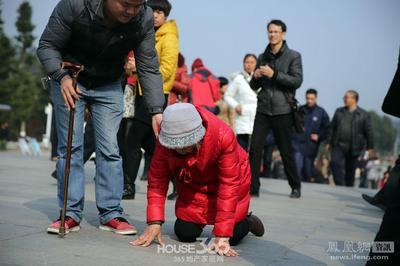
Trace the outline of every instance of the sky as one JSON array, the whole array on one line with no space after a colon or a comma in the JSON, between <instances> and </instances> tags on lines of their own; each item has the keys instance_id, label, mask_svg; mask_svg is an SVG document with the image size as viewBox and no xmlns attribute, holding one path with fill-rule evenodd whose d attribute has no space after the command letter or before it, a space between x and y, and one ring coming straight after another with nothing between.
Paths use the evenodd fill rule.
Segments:
<instances>
[{"instance_id":1,"label":"sky","mask_svg":"<svg viewBox=\"0 0 400 266\"><path fill-rule=\"evenodd\" d=\"M242 58L247 53L261 54L268 43L266 29L266 24L272 19L282 19L288 26L286 39L289 47L300 52L303 60L304 81L296 95L303 103L305 90L312 87L319 91L319 103L332 115L335 109L342 105L342 98L346 90L355 88L360 94L360 106L366 109L380 112L382 101L393 78L397 65L400 48L400 0L394 0L250 0L246 1L228 0L170 0L173 8L169 18L176 20L179 28L180 49L186 58L186 62L189 67L196 57L202 58L206 66L212 70L216 76L228 76L233 72L242 71ZM33 7L33 22L36 26L34 34L39 38L57 1L58 0L29 0ZM3 17L6 33L10 36L15 36L16 9L23 0L3 0Z\"/></svg>"}]
</instances>

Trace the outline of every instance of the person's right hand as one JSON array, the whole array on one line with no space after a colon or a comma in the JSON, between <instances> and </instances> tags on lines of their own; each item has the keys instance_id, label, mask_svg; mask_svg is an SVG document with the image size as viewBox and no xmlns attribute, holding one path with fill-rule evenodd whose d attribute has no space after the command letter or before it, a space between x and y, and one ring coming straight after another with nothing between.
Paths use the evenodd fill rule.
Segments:
<instances>
[{"instance_id":1,"label":"person's right hand","mask_svg":"<svg viewBox=\"0 0 400 266\"><path fill-rule=\"evenodd\" d=\"M237 105L235 109L235 110L238 115L242 115L242 109L240 105Z\"/></svg>"},{"instance_id":2,"label":"person's right hand","mask_svg":"<svg viewBox=\"0 0 400 266\"><path fill-rule=\"evenodd\" d=\"M125 64L124 69L125 67L125 71L131 74L134 72L136 72L136 66L135 59L132 55L132 57L129 57Z\"/></svg>"},{"instance_id":3,"label":"person's right hand","mask_svg":"<svg viewBox=\"0 0 400 266\"><path fill-rule=\"evenodd\" d=\"M131 244L135 246L149 247L153 240L157 239L158 243L161 245L165 244L164 243L162 239L161 229L161 225L157 224L150 224L146 229L144 233L138 238L130 243Z\"/></svg>"},{"instance_id":4,"label":"person's right hand","mask_svg":"<svg viewBox=\"0 0 400 266\"><path fill-rule=\"evenodd\" d=\"M75 101L79 100L80 99L78 94L82 92L80 90L77 86L76 91L75 90L73 86L73 80L69 75L65 75L62 79L60 83L61 91L62 94L66 105L69 111L70 110L75 108Z\"/></svg>"}]
</instances>

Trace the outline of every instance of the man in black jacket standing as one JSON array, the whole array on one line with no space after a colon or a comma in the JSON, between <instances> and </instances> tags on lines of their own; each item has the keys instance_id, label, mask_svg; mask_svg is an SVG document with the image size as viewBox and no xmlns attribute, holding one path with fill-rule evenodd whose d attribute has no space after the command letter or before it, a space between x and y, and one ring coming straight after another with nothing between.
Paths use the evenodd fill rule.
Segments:
<instances>
[{"instance_id":1,"label":"man in black jacket standing","mask_svg":"<svg viewBox=\"0 0 400 266\"><path fill-rule=\"evenodd\" d=\"M52 81L52 94L55 110L57 133L59 138L58 151L60 158L57 163L58 199L60 209L63 201L63 180L66 157L66 148L69 114L70 109L75 108L75 114L68 199L67 204L66 232L77 231L80 227L84 202L85 180L83 161L83 126L85 105L90 105L96 145L96 203L99 213L100 229L120 234L134 234L137 230L123 217L123 210L120 205L123 187L122 165L117 142L117 135L123 112L123 92L121 84L124 63L129 51L133 50L135 54L137 72L141 81L145 101L152 116L153 128L157 136L162 117L164 101L162 82L155 45L155 38L152 9L147 8L145 0L61 0L55 8L41 37L37 53L39 58ZM84 65L84 70L78 78L78 88L75 92L70 73L60 66L63 61ZM59 233L60 222L59 218L48 227L48 233Z\"/></svg>"},{"instance_id":2,"label":"man in black jacket standing","mask_svg":"<svg viewBox=\"0 0 400 266\"><path fill-rule=\"evenodd\" d=\"M272 129L277 145L281 154L289 184L292 189L291 198L300 198L301 183L296 168L291 140L292 129L294 124L291 107L288 101L288 97L294 98L296 89L300 87L303 79L301 55L296 51L289 49L285 41L286 27L285 23L279 20L273 20L267 25L269 44L264 53L259 56L255 73L250 83L253 90L257 90L261 89L258 96L257 110L251 142L250 151L250 161L252 174L251 193L252 196L258 196L260 187L259 175L263 146L266 136Z\"/></svg>"},{"instance_id":3,"label":"man in black jacket standing","mask_svg":"<svg viewBox=\"0 0 400 266\"><path fill-rule=\"evenodd\" d=\"M354 185L355 174L358 158L367 147L369 154L373 148L373 134L370 116L364 109L358 107L359 95L355 90L348 90L344 97L344 102L345 106L337 109L332 120L330 136L328 148L331 149L331 168L336 185L343 186L345 185L351 187Z\"/></svg>"}]
</instances>

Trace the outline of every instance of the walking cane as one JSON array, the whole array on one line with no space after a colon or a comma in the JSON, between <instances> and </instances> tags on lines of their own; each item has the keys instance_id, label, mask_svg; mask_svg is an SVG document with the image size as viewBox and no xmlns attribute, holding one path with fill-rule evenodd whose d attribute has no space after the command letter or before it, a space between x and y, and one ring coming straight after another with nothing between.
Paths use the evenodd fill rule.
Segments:
<instances>
[{"instance_id":1,"label":"walking cane","mask_svg":"<svg viewBox=\"0 0 400 266\"><path fill-rule=\"evenodd\" d=\"M74 118L75 108L71 108L69 112L69 122L67 140L67 147L65 168L64 179L63 201L63 205L61 211L61 218L59 232L58 236L62 238L66 235L65 226L66 213L67 205L68 193L68 189L70 169L71 156L72 146L72 142L74 123ZM67 62L63 62L61 68L69 71L72 78L73 83L73 87L76 92L77 89L77 81L79 73L84 69L84 65L75 65L71 63Z\"/></svg>"}]
</instances>

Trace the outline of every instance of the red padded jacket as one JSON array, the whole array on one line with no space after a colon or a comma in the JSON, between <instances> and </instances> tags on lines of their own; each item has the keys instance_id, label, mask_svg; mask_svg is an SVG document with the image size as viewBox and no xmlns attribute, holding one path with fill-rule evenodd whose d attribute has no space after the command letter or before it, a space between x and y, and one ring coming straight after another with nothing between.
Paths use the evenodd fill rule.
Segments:
<instances>
[{"instance_id":1,"label":"red padded jacket","mask_svg":"<svg viewBox=\"0 0 400 266\"><path fill-rule=\"evenodd\" d=\"M203 120L203 124L206 129L206 133L197 152L186 156L181 156L173 150L165 148L158 142L151 164L148 182L148 191L147 222L160 221L165 221L165 203L170 177L174 175L177 177L177 186L178 196L175 208L176 216L182 220L203 225L214 225L213 234L217 236L231 237L235 223L244 219L248 213L250 198L249 192L251 176L247 153L239 146L233 132L225 123L209 112L201 108L197 108Z\"/></svg>"}]
</instances>

